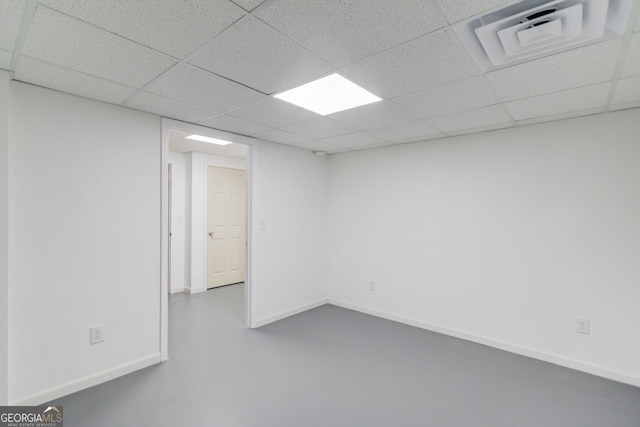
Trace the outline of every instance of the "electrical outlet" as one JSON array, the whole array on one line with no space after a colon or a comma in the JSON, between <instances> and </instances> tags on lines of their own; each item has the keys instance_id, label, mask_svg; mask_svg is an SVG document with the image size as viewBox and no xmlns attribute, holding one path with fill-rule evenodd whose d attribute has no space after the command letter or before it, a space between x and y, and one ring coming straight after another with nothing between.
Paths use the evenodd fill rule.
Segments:
<instances>
[{"instance_id":1,"label":"electrical outlet","mask_svg":"<svg viewBox=\"0 0 640 427\"><path fill-rule=\"evenodd\" d=\"M104 341L104 325L96 325L98 326L91 327L90 330L90 344L92 345L100 343Z\"/></svg>"},{"instance_id":2,"label":"electrical outlet","mask_svg":"<svg viewBox=\"0 0 640 427\"><path fill-rule=\"evenodd\" d=\"M369 284L369 291L373 292L376 291L376 283L374 281L370 281Z\"/></svg>"},{"instance_id":3,"label":"electrical outlet","mask_svg":"<svg viewBox=\"0 0 640 427\"><path fill-rule=\"evenodd\" d=\"M576 332L578 333L587 335L590 334L590 322L588 318L576 318Z\"/></svg>"}]
</instances>

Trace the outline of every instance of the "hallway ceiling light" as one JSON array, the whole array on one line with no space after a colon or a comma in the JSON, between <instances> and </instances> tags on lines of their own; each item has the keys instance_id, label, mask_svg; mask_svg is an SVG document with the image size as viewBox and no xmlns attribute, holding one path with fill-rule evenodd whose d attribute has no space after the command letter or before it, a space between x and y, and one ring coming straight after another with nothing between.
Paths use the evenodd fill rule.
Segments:
<instances>
[{"instance_id":1,"label":"hallway ceiling light","mask_svg":"<svg viewBox=\"0 0 640 427\"><path fill-rule=\"evenodd\" d=\"M214 144L221 145L225 145L232 144L233 142L205 136L195 134L185 137L187 139L199 141Z\"/></svg>"},{"instance_id":2,"label":"hallway ceiling light","mask_svg":"<svg viewBox=\"0 0 640 427\"><path fill-rule=\"evenodd\" d=\"M277 98L322 115L326 115L341 111L376 102L381 101L381 99L352 82L338 74L333 74L303 85L274 96Z\"/></svg>"}]
</instances>

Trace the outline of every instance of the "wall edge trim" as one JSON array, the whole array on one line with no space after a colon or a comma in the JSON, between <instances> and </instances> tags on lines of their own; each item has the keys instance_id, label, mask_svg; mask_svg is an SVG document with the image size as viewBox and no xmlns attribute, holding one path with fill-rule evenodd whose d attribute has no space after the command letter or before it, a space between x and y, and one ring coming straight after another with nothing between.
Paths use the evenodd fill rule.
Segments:
<instances>
[{"instance_id":1,"label":"wall edge trim","mask_svg":"<svg viewBox=\"0 0 640 427\"><path fill-rule=\"evenodd\" d=\"M327 304L328 300L324 298L314 302L298 306L288 310L278 313L274 315L264 317L255 321L251 326L251 328L258 328L266 325L286 318Z\"/></svg>"},{"instance_id":2,"label":"wall edge trim","mask_svg":"<svg viewBox=\"0 0 640 427\"><path fill-rule=\"evenodd\" d=\"M640 377L634 375L556 354L522 346L486 336L471 333L399 315L337 299L329 298L328 304L400 323L468 341L553 364L579 371L636 387L640 387Z\"/></svg>"},{"instance_id":3,"label":"wall edge trim","mask_svg":"<svg viewBox=\"0 0 640 427\"><path fill-rule=\"evenodd\" d=\"M161 356L159 352L143 358L126 363L111 369L82 377L77 379L36 393L10 402L11 406L24 406L39 405L62 397L109 381L147 367L157 364L161 362Z\"/></svg>"}]
</instances>

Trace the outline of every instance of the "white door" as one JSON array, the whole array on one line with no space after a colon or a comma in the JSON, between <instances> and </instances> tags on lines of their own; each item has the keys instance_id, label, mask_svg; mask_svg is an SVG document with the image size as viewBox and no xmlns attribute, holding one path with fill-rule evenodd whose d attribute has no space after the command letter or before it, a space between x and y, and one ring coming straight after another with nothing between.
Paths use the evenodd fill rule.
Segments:
<instances>
[{"instance_id":1,"label":"white door","mask_svg":"<svg viewBox=\"0 0 640 427\"><path fill-rule=\"evenodd\" d=\"M207 178L207 233L207 289L245 281L246 247L246 226L245 222L246 208L246 184L245 171L232 169L209 166Z\"/></svg>"}]
</instances>

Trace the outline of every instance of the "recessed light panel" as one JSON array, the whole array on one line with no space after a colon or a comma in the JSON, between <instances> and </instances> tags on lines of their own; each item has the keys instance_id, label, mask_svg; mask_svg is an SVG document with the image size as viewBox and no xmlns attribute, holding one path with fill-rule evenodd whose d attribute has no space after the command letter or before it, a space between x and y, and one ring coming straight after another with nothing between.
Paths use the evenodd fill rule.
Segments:
<instances>
[{"instance_id":1,"label":"recessed light panel","mask_svg":"<svg viewBox=\"0 0 640 427\"><path fill-rule=\"evenodd\" d=\"M326 115L364 105L380 101L381 99L338 74L333 74L279 94L274 96L277 98L322 115Z\"/></svg>"},{"instance_id":2,"label":"recessed light panel","mask_svg":"<svg viewBox=\"0 0 640 427\"><path fill-rule=\"evenodd\" d=\"M185 137L187 139L199 141L218 145L225 145L232 144L233 142L205 136L195 134Z\"/></svg>"}]
</instances>

